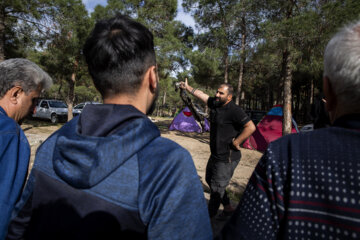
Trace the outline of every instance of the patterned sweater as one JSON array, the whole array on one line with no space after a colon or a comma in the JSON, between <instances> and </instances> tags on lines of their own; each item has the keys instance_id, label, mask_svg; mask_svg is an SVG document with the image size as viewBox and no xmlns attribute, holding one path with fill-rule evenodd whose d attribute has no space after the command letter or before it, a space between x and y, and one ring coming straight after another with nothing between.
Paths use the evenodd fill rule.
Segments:
<instances>
[{"instance_id":1,"label":"patterned sweater","mask_svg":"<svg viewBox=\"0 0 360 240\"><path fill-rule=\"evenodd\" d=\"M336 121L333 127L310 132L286 136L270 144L266 152L258 164L251 178L236 212L224 228L218 239L330 239L360 239L360 115L353 115L344 117Z\"/></svg>"}]
</instances>

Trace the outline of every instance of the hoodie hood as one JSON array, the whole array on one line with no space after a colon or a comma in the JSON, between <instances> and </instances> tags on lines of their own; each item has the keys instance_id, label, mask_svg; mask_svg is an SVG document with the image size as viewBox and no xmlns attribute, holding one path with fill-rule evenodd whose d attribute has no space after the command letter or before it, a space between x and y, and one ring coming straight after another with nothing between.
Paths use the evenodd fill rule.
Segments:
<instances>
[{"instance_id":1,"label":"hoodie hood","mask_svg":"<svg viewBox=\"0 0 360 240\"><path fill-rule=\"evenodd\" d=\"M122 105L102 104L100 105L87 105L80 116L75 118L60 129L56 141L53 157L54 170L58 176L70 185L77 188L90 188L99 183L147 145L147 144L161 135L156 125L151 122L148 117L130 105Z\"/></svg>"}]
</instances>

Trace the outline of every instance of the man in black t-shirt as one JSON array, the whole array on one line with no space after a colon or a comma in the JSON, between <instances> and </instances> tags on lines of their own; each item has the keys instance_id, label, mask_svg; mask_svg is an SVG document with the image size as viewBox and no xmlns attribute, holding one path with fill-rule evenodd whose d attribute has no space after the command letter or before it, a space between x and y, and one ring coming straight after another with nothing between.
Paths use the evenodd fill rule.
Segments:
<instances>
[{"instance_id":1,"label":"man in black t-shirt","mask_svg":"<svg viewBox=\"0 0 360 240\"><path fill-rule=\"evenodd\" d=\"M211 190L210 198L208 207L210 218L216 215L221 202L224 207L224 214L231 214L234 210L226 193L226 188L241 157L240 144L252 134L256 129L254 124L241 108L232 101L233 93L233 87L229 84L225 83L220 85L216 93L215 97L210 97L202 91L189 86L186 78L185 82L181 82L180 87L186 90L196 97L203 101L210 109L210 146L211 154L206 169L206 180Z\"/></svg>"}]
</instances>

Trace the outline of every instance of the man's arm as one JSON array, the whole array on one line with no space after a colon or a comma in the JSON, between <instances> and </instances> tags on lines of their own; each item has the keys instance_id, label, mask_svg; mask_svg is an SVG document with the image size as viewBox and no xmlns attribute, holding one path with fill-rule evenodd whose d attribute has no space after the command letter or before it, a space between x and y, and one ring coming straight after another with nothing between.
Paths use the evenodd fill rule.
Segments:
<instances>
[{"instance_id":1,"label":"man's arm","mask_svg":"<svg viewBox=\"0 0 360 240\"><path fill-rule=\"evenodd\" d=\"M20 135L16 132L16 128L9 128L7 133L2 133L0 137L0 166L1 164L0 173L1 178L0 181L0 210L1 214L0 221L0 239L4 239L4 235L6 234L10 217L15 204L18 200L25 182L28 168L28 164L30 156L30 149L24 135Z\"/></svg>"},{"instance_id":2,"label":"man's arm","mask_svg":"<svg viewBox=\"0 0 360 240\"><path fill-rule=\"evenodd\" d=\"M156 151L141 153L145 155L138 156L145 161L140 160L140 177L139 204L140 214L143 221L147 226L148 232L148 239L154 239L158 240L167 239L190 239L203 240L212 239L212 230L202 186L190 154L186 151L174 143L163 139L149 148L156 149Z\"/></svg>"},{"instance_id":3,"label":"man's arm","mask_svg":"<svg viewBox=\"0 0 360 240\"><path fill-rule=\"evenodd\" d=\"M207 104L207 102L209 97L210 96L198 89L195 89L189 85L188 86L188 82L187 78L185 78L185 82L180 82L180 88L187 90L190 93L194 96L198 98L206 104Z\"/></svg>"},{"instance_id":4,"label":"man's arm","mask_svg":"<svg viewBox=\"0 0 360 240\"><path fill-rule=\"evenodd\" d=\"M6 240L13 240L24 239L24 236L30 222L32 211L31 205L32 203L32 192L28 193L29 189L25 190L22 197L21 202L18 203L15 210L13 211L13 215L10 223L8 229Z\"/></svg>"},{"instance_id":5,"label":"man's arm","mask_svg":"<svg viewBox=\"0 0 360 240\"><path fill-rule=\"evenodd\" d=\"M233 144L236 149L240 150L240 144L246 140L247 138L251 136L256 129L256 128L253 122L251 120L245 124L242 133L237 137L233 139Z\"/></svg>"}]
</instances>

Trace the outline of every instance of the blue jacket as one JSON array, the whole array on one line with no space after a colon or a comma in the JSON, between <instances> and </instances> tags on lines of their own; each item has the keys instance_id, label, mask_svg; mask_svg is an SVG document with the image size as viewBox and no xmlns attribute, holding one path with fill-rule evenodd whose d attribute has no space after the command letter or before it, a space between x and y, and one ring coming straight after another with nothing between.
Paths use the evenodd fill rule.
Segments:
<instances>
[{"instance_id":1,"label":"blue jacket","mask_svg":"<svg viewBox=\"0 0 360 240\"><path fill-rule=\"evenodd\" d=\"M8 239L17 239L23 237L29 239L212 239L212 234L202 187L190 154L176 143L161 137L158 129L145 115L129 105L107 105L86 105L82 114L65 125L42 144L38 151L28 184L16 212L20 211L14 219L9 229Z\"/></svg>"},{"instance_id":2,"label":"blue jacket","mask_svg":"<svg viewBox=\"0 0 360 240\"><path fill-rule=\"evenodd\" d=\"M20 127L12 118L8 117L5 111L0 106L0 215L0 239L4 239L11 214L15 204L19 197L26 177L30 155L30 147L25 135Z\"/></svg>"}]
</instances>

